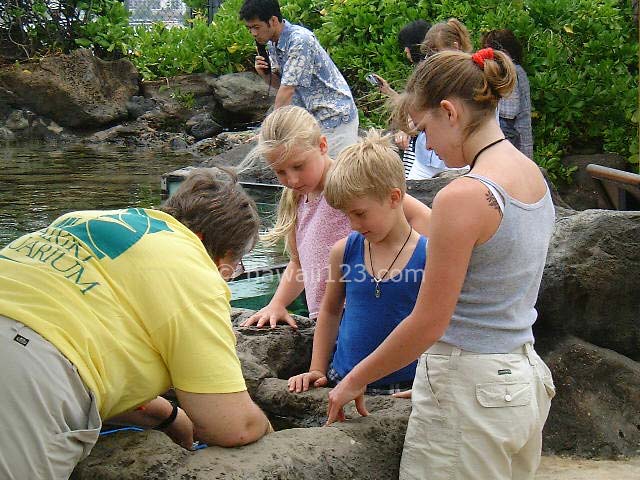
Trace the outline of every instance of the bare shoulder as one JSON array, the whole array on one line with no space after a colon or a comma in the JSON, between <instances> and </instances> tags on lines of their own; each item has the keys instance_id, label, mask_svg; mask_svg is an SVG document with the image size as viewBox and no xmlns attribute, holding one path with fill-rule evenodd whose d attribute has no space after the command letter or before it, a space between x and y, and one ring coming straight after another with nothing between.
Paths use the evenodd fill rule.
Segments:
<instances>
[{"instance_id":1,"label":"bare shoulder","mask_svg":"<svg viewBox=\"0 0 640 480\"><path fill-rule=\"evenodd\" d=\"M473 244L480 243L491 235L500 223L501 215L499 207L492 204L495 200L491 194L487 195L488 189L480 182L470 178L460 178L453 181L439 192L434 199L432 207L433 212L432 217L433 231L450 239L463 238Z\"/></svg>"},{"instance_id":2,"label":"bare shoulder","mask_svg":"<svg viewBox=\"0 0 640 480\"><path fill-rule=\"evenodd\" d=\"M330 253L330 261L337 259L341 262L343 257L348 237L344 237L336 242L332 247Z\"/></svg>"},{"instance_id":3,"label":"bare shoulder","mask_svg":"<svg viewBox=\"0 0 640 480\"><path fill-rule=\"evenodd\" d=\"M454 180L441 190L437 194L434 199L432 207L434 210L440 208L459 210L470 208L478 208L480 200L484 198L487 188L480 182L471 178L460 177Z\"/></svg>"}]
</instances>

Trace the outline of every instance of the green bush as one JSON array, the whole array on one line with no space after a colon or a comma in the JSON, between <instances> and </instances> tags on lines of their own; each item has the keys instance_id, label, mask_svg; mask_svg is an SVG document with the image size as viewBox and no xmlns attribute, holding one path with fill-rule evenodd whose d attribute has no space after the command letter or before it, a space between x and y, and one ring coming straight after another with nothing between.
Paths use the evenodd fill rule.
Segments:
<instances>
[{"instance_id":1,"label":"green bush","mask_svg":"<svg viewBox=\"0 0 640 480\"><path fill-rule=\"evenodd\" d=\"M383 76L398 90L402 89L411 70L397 42L398 31L407 22L421 18L435 22L455 16L467 24L477 47L481 34L496 28L510 28L521 40L525 54L523 65L529 76L532 96L535 160L548 169L552 178L568 179L570 171L563 167L560 158L572 151L601 150L625 155L633 164L638 162L638 34L629 2L624 0L486 0L480 7L477 2L458 0L281 0L283 14L289 20L311 28L345 76L354 93L363 125L385 126L384 99L363 78L371 70ZM188 73L206 72L218 75L251 68L255 51L253 39L237 16L242 0L225 0L210 26L203 17L195 17L186 28L167 28L160 24L132 29L127 24L128 14L117 0L62 0L66 17L79 19L76 23L55 22L48 3L41 0L9 0L0 4L0 47L6 47L9 38L17 38L32 51L68 50L75 45L89 46L99 53L116 55L118 51L126 52L146 80ZM202 0L189 0L195 7Z\"/></svg>"},{"instance_id":2,"label":"green bush","mask_svg":"<svg viewBox=\"0 0 640 480\"><path fill-rule=\"evenodd\" d=\"M119 0L61 0L57 2L42 0L7 0L0 2L0 53L6 58L18 60L54 52L67 52L80 46L93 48L96 54L102 57L111 58L127 52L126 44L132 32L129 23L129 13Z\"/></svg>"},{"instance_id":3,"label":"green bush","mask_svg":"<svg viewBox=\"0 0 640 480\"><path fill-rule=\"evenodd\" d=\"M637 33L629 3L622 0L548 0L512 1L486 0L480 8L477 2L454 0L441 0L437 2L378 0L344 0L335 3L328 9L317 35L347 79L360 101L361 112L376 124L382 125L384 114L380 106L383 102L361 78L369 71L376 71L397 87L401 87L409 71L396 40L398 29L404 24L417 18L424 18L433 22L455 17L466 23L478 47L481 34L496 28L509 28L522 40L525 56L523 65L530 78L533 109L533 122L536 162L549 169L552 178L568 179L570 172L561 165L560 158L571 151L600 150L618 153L629 158L630 162L638 162L637 120L638 116L638 48Z\"/></svg>"},{"instance_id":4,"label":"green bush","mask_svg":"<svg viewBox=\"0 0 640 480\"><path fill-rule=\"evenodd\" d=\"M238 20L238 11L242 2L241 0L227 0L221 6L214 16L212 24L208 26L206 18L198 16L190 20L188 27L167 28L162 24L155 24L150 27L141 26L136 28L130 43L131 59L146 80L192 73L205 72L219 75L243 70L253 63L252 56L255 52L254 42L249 32Z\"/></svg>"}]
</instances>

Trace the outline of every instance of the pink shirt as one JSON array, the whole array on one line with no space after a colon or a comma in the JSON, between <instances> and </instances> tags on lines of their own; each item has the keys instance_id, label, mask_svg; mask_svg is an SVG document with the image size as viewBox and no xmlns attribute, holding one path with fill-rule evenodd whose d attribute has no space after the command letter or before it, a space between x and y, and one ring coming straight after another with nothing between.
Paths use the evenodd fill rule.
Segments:
<instances>
[{"instance_id":1,"label":"pink shirt","mask_svg":"<svg viewBox=\"0 0 640 480\"><path fill-rule=\"evenodd\" d=\"M305 197L299 203L297 212L296 241L299 258L303 273L306 299L310 318L317 317L321 301L325 291L328 273L329 255L332 246L339 240L347 236L351 230L347 216L342 212L333 208L326 203L323 193L317 198L308 202Z\"/></svg>"}]
</instances>

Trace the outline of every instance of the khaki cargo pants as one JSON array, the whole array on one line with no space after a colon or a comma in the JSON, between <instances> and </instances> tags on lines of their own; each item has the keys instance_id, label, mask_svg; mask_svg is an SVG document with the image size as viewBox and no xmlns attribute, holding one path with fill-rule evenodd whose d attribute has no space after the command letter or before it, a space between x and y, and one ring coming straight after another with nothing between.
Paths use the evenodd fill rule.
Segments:
<instances>
[{"instance_id":1,"label":"khaki cargo pants","mask_svg":"<svg viewBox=\"0 0 640 480\"><path fill-rule=\"evenodd\" d=\"M509 354L476 354L439 342L420 357L412 390L412 410L406 434L400 469L400 480L522 480L533 479L540 461L543 429L555 391L550 371L529 343Z\"/></svg>"}]
</instances>

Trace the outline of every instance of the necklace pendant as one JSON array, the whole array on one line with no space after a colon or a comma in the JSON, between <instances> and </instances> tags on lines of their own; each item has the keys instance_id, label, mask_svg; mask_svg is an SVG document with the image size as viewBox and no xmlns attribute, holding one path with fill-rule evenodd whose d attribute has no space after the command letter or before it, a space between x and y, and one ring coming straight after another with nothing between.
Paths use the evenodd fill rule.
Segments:
<instances>
[{"instance_id":1,"label":"necklace pendant","mask_svg":"<svg viewBox=\"0 0 640 480\"><path fill-rule=\"evenodd\" d=\"M381 291L380 286L377 282L376 284L375 289L375 298L380 298L381 296Z\"/></svg>"}]
</instances>

